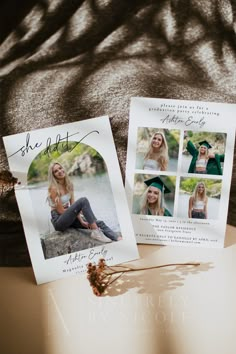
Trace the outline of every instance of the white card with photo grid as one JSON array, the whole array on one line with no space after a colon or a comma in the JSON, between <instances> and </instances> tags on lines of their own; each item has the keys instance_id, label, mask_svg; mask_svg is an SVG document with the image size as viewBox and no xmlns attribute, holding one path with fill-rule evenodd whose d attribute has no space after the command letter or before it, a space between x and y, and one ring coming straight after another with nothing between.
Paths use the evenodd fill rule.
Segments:
<instances>
[{"instance_id":1,"label":"white card with photo grid","mask_svg":"<svg viewBox=\"0 0 236 354\"><path fill-rule=\"evenodd\" d=\"M38 284L85 272L87 263L97 263L100 258L104 258L109 266L132 260L139 257L126 197L109 120L106 116L79 121L4 137L4 142L11 172L18 180L15 191L36 280Z\"/></svg>"},{"instance_id":2,"label":"white card with photo grid","mask_svg":"<svg viewBox=\"0 0 236 354\"><path fill-rule=\"evenodd\" d=\"M125 188L137 243L185 246L220 247L224 246L230 188L232 175L233 158L235 139L235 127L236 105L195 101L135 97L131 99L129 125Z\"/></svg>"}]
</instances>

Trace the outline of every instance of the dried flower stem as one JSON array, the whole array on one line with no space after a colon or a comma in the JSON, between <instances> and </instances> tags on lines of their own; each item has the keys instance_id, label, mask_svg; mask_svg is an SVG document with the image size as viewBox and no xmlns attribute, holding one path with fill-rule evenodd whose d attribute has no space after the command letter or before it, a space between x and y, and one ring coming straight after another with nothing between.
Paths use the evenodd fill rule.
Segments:
<instances>
[{"instance_id":1,"label":"dried flower stem","mask_svg":"<svg viewBox=\"0 0 236 354\"><path fill-rule=\"evenodd\" d=\"M197 266L201 263L172 263L156 266L147 267L139 268L132 268L125 266L119 265L112 268L106 264L104 259L100 259L97 266L90 263L87 266L87 277L89 281L95 295L100 296L104 293L108 286L109 286L114 282L120 278L124 273L155 269L166 267L175 266ZM112 280L112 278L115 274L119 274L116 278ZM117 269L118 268L123 268L121 269Z\"/></svg>"},{"instance_id":2,"label":"dried flower stem","mask_svg":"<svg viewBox=\"0 0 236 354\"><path fill-rule=\"evenodd\" d=\"M110 275L110 274L115 275L113 274L122 273L139 271L155 269L172 266L198 266L201 264L199 263L169 263L171 264L167 264L156 266L147 267L141 268L134 268L124 267L127 268L128 269L120 270L114 270L110 267L106 266L113 272L111 273L106 273ZM115 266L118 267L122 267L124 266Z\"/></svg>"}]
</instances>

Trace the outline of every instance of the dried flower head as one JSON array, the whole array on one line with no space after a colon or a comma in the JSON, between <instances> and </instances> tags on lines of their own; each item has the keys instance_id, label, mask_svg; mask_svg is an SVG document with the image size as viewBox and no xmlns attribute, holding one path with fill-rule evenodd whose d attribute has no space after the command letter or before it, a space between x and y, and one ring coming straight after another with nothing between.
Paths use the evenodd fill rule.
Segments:
<instances>
[{"instance_id":1,"label":"dried flower head","mask_svg":"<svg viewBox=\"0 0 236 354\"><path fill-rule=\"evenodd\" d=\"M106 269L107 267L104 259L100 259L97 265L90 263L87 266L87 277L89 281L95 295L100 296L104 293L109 284L110 276L106 273Z\"/></svg>"}]
</instances>

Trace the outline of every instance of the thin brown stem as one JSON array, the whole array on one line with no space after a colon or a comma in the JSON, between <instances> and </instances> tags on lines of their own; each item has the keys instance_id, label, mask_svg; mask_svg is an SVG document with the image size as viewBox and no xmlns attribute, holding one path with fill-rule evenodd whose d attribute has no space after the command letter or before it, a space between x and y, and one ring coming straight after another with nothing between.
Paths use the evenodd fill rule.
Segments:
<instances>
[{"instance_id":1,"label":"thin brown stem","mask_svg":"<svg viewBox=\"0 0 236 354\"><path fill-rule=\"evenodd\" d=\"M174 264L169 263L171 264L167 264L156 266L147 267L141 268L130 268L122 270L114 270L113 273L108 273L113 275L116 274L121 273L132 272L146 270L156 269L165 267L174 266L198 266L201 264L199 263L172 263Z\"/></svg>"},{"instance_id":2,"label":"thin brown stem","mask_svg":"<svg viewBox=\"0 0 236 354\"><path fill-rule=\"evenodd\" d=\"M127 266L119 265L113 266L115 267L111 267L107 265L106 264L106 268L111 270L112 271L117 271L113 268L122 268L125 269L123 268L129 269L133 269Z\"/></svg>"}]
</instances>

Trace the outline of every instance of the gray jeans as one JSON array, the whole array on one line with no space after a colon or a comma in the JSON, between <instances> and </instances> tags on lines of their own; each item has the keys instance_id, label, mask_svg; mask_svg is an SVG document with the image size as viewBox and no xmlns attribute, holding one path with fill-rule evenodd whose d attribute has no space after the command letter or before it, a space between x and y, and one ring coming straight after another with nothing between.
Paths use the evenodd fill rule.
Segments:
<instances>
[{"instance_id":1,"label":"gray jeans","mask_svg":"<svg viewBox=\"0 0 236 354\"><path fill-rule=\"evenodd\" d=\"M191 214L192 218L206 219L206 215L204 211L196 211L192 210Z\"/></svg>"},{"instance_id":2,"label":"gray jeans","mask_svg":"<svg viewBox=\"0 0 236 354\"><path fill-rule=\"evenodd\" d=\"M117 238L116 233L109 228L103 221L97 220L92 210L89 202L87 198L83 197L74 202L63 214L59 214L56 210L51 210L51 221L56 231L64 231L70 227L75 228L80 228L84 229L85 228L80 222L77 217L82 210L83 215L88 223L91 224L95 221L97 225L107 237L116 242Z\"/></svg>"}]
</instances>

